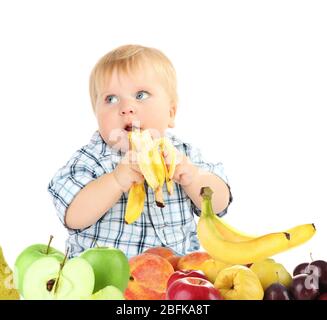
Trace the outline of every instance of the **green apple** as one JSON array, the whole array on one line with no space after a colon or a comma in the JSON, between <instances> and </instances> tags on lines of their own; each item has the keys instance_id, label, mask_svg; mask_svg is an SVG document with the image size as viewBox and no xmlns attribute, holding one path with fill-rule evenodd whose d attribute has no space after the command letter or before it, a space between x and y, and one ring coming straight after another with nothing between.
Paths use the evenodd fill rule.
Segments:
<instances>
[{"instance_id":1,"label":"green apple","mask_svg":"<svg viewBox=\"0 0 327 320\"><path fill-rule=\"evenodd\" d=\"M292 281L292 277L291 276L283 265L274 261L275 260L268 259L253 263L250 268L258 277L261 283L264 290L266 290L271 284L275 283L279 283L283 285L287 288L291 285Z\"/></svg>"},{"instance_id":2,"label":"green apple","mask_svg":"<svg viewBox=\"0 0 327 320\"><path fill-rule=\"evenodd\" d=\"M123 293L119 289L114 286L108 286L91 295L88 299L89 300L125 300Z\"/></svg>"},{"instance_id":3,"label":"green apple","mask_svg":"<svg viewBox=\"0 0 327 320\"><path fill-rule=\"evenodd\" d=\"M24 279L25 274L28 268L37 260L44 257L51 257L55 259L59 262L62 262L64 259L64 254L56 249L49 246L52 239L51 238L48 245L42 244L35 244L28 247L22 251L16 259L14 266L14 283L15 287L19 290L20 294L22 294L22 286Z\"/></svg>"},{"instance_id":4,"label":"green apple","mask_svg":"<svg viewBox=\"0 0 327 320\"><path fill-rule=\"evenodd\" d=\"M23 295L25 299L30 300L65 300L63 299L72 300L83 299L90 296L93 292L95 279L93 270L90 264L86 261L78 257L72 258L66 262L60 263L55 257L45 257L37 260L28 268L25 274L23 282Z\"/></svg>"},{"instance_id":5,"label":"green apple","mask_svg":"<svg viewBox=\"0 0 327 320\"><path fill-rule=\"evenodd\" d=\"M79 256L89 262L93 269L95 276L95 280L94 293L110 285L114 286L123 292L124 292L128 284L130 273L130 271L128 259L124 253L120 250L115 248L109 247L95 247L86 250Z\"/></svg>"}]
</instances>

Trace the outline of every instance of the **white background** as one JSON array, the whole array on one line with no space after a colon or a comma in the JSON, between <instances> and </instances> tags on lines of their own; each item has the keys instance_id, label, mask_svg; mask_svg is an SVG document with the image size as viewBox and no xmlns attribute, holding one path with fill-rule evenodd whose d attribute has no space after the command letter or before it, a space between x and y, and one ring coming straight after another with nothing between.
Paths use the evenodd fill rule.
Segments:
<instances>
[{"instance_id":1,"label":"white background","mask_svg":"<svg viewBox=\"0 0 327 320\"><path fill-rule=\"evenodd\" d=\"M175 133L199 147L209 161L223 161L233 191L234 201L225 220L242 230L257 234L283 230L298 224L315 222L318 232L307 244L275 257L291 271L298 263L309 260L310 251L315 259L327 259L325 244L327 240L327 209L326 192L327 170L326 144L327 130L325 112L327 105L327 7L325 1L129 1L17 1L13 0L0 3L0 116L1 150L0 162L1 176L0 243L11 266L22 249L33 243L47 243L50 234L56 236L52 245L64 251L66 231L59 222L46 187L54 173L67 161L74 151L88 142L96 127L88 94L88 78L92 67L103 54L122 44L136 43L161 49L174 63L178 76L180 102L178 112Z\"/></svg>"}]
</instances>

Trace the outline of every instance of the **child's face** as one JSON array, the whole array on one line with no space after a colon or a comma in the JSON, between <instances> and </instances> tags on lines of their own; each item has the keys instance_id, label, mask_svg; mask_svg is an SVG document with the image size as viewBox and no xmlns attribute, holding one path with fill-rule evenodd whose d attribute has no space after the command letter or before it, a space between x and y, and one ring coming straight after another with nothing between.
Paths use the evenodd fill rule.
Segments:
<instances>
[{"instance_id":1,"label":"child's face","mask_svg":"<svg viewBox=\"0 0 327 320\"><path fill-rule=\"evenodd\" d=\"M141 130L150 129L152 136L163 136L165 131L169 127L174 127L174 122L176 107L172 102L160 80L152 68L145 66L140 73L123 74L123 72L119 73L114 69L112 74L99 93L95 111L100 133L105 142L116 149L128 151L128 133L131 129L132 125L138 126Z\"/></svg>"}]
</instances>

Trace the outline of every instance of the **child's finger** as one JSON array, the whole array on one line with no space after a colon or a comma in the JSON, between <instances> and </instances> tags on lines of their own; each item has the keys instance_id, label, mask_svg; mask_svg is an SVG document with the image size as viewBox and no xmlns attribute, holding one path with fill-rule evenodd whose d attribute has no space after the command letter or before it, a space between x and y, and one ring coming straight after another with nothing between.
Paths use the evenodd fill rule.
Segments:
<instances>
[{"instance_id":1,"label":"child's finger","mask_svg":"<svg viewBox=\"0 0 327 320\"><path fill-rule=\"evenodd\" d=\"M166 148L163 150L163 154L164 158L169 158L169 153L167 149Z\"/></svg>"},{"instance_id":2,"label":"child's finger","mask_svg":"<svg viewBox=\"0 0 327 320\"><path fill-rule=\"evenodd\" d=\"M164 147L163 151L162 149L162 154L164 158L166 163L167 163L167 161L170 157L169 158L169 153L166 147Z\"/></svg>"},{"instance_id":3,"label":"child's finger","mask_svg":"<svg viewBox=\"0 0 327 320\"><path fill-rule=\"evenodd\" d=\"M142 173L138 165L139 164L131 164L131 166L132 170L142 175Z\"/></svg>"},{"instance_id":4,"label":"child's finger","mask_svg":"<svg viewBox=\"0 0 327 320\"><path fill-rule=\"evenodd\" d=\"M127 151L129 152L129 156L128 154L130 164L134 164L133 165L137 164L137 153L134 151Z\"/></svg>"},{"instance_id":5,"label":"child's finger","mask_svg":"<svg viewBox=\"0 0 327 320\"><path fill-rule=\"evenodd\" d=\"M168 172L170 167L171 161L171 157L168 152L166 148L165 148L162 153L164 158L164 161L166 165Z\"/></svg>"},{"instance_id":6,"label":"child's finger","mask_svg":"<svg viewBox=\"0 0 327 320\"><path fill-rule=\"evenodd\" d=\"M135 156L132 151L127 151L123 158L121 162L126 165L129 165L135 161L135 159L134 161Z\"/></svg>"},{"instance_id":7,"label":"child's finger","mask_svg":"<svg viewBox=\"0 0 327 320\"><path fill-rule=\"evenodd\" d=\"M144 177L143 175L136 172L135 175L134 182L138 184L144 182Z\"/></svg>"},{"instance_id":8,"label":"child's finger","mask_svg":"<svg viewBox=\"0 0 327 320\"><path fill-rule=\"evenodd\" d=\"M177 167L176 167L173 178L173 180L179 181L180 180L182 175L186 173L186 171L184 167L180 166L179 166Z\"/></svg>"}]
</instances>

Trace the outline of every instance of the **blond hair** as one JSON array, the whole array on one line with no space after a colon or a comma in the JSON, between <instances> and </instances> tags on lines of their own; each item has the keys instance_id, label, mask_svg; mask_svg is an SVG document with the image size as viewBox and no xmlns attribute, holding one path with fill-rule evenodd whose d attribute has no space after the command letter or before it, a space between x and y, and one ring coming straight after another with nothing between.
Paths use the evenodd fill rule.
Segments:
<instances>
[{"instance_id":1,"label":"blond hair","mask_svg":"<svg viewBox=\"0 0 327 320\"><path fill-rule=\"evenodd\" d=\"M162 52L157 49L138 45L125 45L117 48L104 55L96 64L93 69L90 76L89 85L90 96L93 109L94 111L95 108L99 92L105 81L116 68L118 72L128 73L139 70L144 63L150 64L154 69L156 73L159 77L167 93L171 99L171 102L176 105L178 100L176 74L174 67L170 61Z\"/></svg>"}]
</instances>

